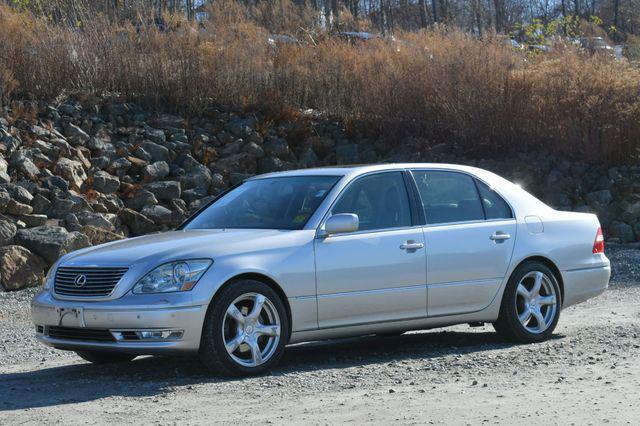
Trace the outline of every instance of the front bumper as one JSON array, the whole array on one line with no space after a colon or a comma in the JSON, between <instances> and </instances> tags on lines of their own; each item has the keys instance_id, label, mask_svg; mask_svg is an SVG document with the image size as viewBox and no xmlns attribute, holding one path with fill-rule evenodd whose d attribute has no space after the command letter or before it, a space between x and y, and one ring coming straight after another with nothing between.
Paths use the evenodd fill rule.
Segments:
<instances>
[{"instance_id":1,"label":"front bumper","mask_svg":"<svg viewBox=\"0 0 640 426\"><path fill-rule=\"evenodd\" d=\"M72 350L96 350L126 352L142 355L167 354L182 354L196 352L199 348L202 329L207 309L206 305L197 306L171 305L164 303L151 304L147 306L131 305L115 302L88 302L55 300L48 292L42 292L34 298L31 308L33 321L36 327L36 335L38 340L45 344L59 349ZM80 337L57 338L49 335L49 327L62 327L77 331L76 335L82 336L86 330L108 330L114 341L97 341ZM139 330L171 330L182 332L179 338L174 336L167 339L138 340L124 339L123 335L132 336ZM168 302L165 295L158 302Z\"/></svg>"}]
</instances>

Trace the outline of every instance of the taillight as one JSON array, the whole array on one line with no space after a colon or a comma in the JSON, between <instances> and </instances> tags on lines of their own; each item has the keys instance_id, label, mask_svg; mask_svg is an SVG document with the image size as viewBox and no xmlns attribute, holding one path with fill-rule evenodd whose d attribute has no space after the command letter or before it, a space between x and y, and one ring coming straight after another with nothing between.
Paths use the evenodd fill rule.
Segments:
<instances>
[{"instance_id":1,"label":"taillight","mask_svg":"<svg viewBox=\"0 0 640 426\"><path fill-rule=\"evenodd\" d=\"M594 254L599 253L604 253L605 249L603 233L602 234L602 229L599 227L597 231L596 237L594 243L592 251Z\"/></svg>"}]
</instances>

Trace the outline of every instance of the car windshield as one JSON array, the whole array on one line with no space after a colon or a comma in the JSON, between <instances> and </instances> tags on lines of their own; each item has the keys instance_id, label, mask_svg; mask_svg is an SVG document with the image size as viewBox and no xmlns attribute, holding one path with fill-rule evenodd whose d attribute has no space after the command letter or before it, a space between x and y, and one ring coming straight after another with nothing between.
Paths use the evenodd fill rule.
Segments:
<instances>
[{"instance_id":1,"label":"car windshield","mask_svg":"<svg viewBox=\"0 0 640 426\"><path fill-rule=\"evenodd\" d=\"M302 229L308 220L341 176L293 176L289 177L278 177L249 180L225 194L187 223L184 229L226 229L230 228L251 229L274 229L297 230Z\"/></svg>"}]
</instances>

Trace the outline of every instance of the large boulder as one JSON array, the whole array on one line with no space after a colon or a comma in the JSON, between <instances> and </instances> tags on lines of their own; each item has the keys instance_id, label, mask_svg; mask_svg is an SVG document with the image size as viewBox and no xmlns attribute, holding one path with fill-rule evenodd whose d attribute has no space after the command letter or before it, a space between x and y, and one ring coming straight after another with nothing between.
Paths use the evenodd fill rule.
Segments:
<instances>
[{"instance_id":1,"label":"large boulder","mask_svg":"<svg viewBox=\"0 0 640 426\"><path fill-rule=\"evenodd\" d=\"M290 154L289 146L286 140L282 138L273 136L266 137L266 139L263 146L264 152L269 155L275 156L279 158L287 158Z\"/></svg>"},{"instance_id":2,"label":"large boulder","mask_svg":"<svg viewBox=\"0 0 640 426\"><path fill-rule=\"evenodd\" d=\"M18 290L23 288L37 286L41 284L44 278L45 262L38 256L23 247L15 245L0 247L0 285L5 291Z\"/></svg>"},{"instance_id":3,"label":"large boulder","mask_svg":"<svg viewBox=\"0 0 640 426\"><path fill-rule=\"evenodd\" d=\"M6 160L4 158L0 157L0 173L7 173L8 169L8 164Z\"/></svg>"},{"instance_id":4,"label":"large boulder","mask_svg":"<svg viewBox=\"0 0 640 426\"><path fill-rule=\"evenodd\" d=\"M21 203L11 198L5 208L5 212L12 215L16 215L31 214L33 209L30 205Z\"/></svg>"},{"instance_id":5,"label":"large boulder","mask_svg":"<svg viewBox=\"0 0 640 426\"><path fill-rule=\"evenodd\" d=\"M617 221L613 221L608 227L610 235L618 239L622 242L631 242L635 240L635 237L633 227L623 222Z\"/></svg>"},{"instance_id":6,"label":"large boulder","mask_svg":"<svg viewBox=\"0 0 640 426\"><path fill-rule=\"evenodd\" d=\"M65 192L69 191L69 182L59 176L53 175L43 181L43 187L52 190L59 190Z\"/></svg>"},{"instance_id":7,"label":"large boulder","mask_svg":"<svg viewBox=\"0 0 640 426\"><path fill-rule=\"evenodd\" d=\"M138 157L142 159L147 161L151 161L155 162L162 161L168 162L170 159L170 151L165 147L156 143L147 141L143 143L141 147L143 149L136 152ZM144 154L148 154L151 158L150 159Z\"/></svg>"},{"instance_id":8,"label":"large boulder","mask_svg":"<svg viewBox=\"0 0 640 426\"><path fill-rule=\"evenodd\" d=\"M611 191L607 189L603 189L586 194L585 198L589 205L595 208L606 206L612 202L613 198Z\"/></svg>"},{"instance_id":9,"label":"large boulder","mask_svg":"<svg viewBox=\"0 0 640 426\"><path fill-rule=\"evenodd\" d=\"M11 199L11 197L9 193L4 190L0 188L0 213L3 212Z\"/></svg>"},{"instance_id":10,"label":"large boulder","mask_svg":"<svg viewBox=\"0 0 640 426\"><path fill-rule=\"evenodd\" d=\"M134 236L147 234L158 230L154 222L142 214L128 208L124 208L118 214L118 215L122 221L129 229Z\"/></svg>"},{"instance_id":11,"label":"large boulder","mask_svg":"<svg viewBox=\"0 0 640 426\"><path fill-rule=\"evenodd\" d=\"M164 144L166 141L166 137L164 131L160 129L156 129L145 125L144 130L145 137L153 142L160 144Z\"/></svg>"},{"instance_id":12,"label":"large boulder","mask_svg":"<svg viewBox=\"0 0 640 426\"><path fill-rule=\"evenodd\" d=\"M98 213L86 211L80 211L75 214L80 224L84 226L90 226L103 229L110 231L115 231L117 224L117 215L109 213Z\"/></svg>"},{"instance_id":13,"label":"large boulder","mask_svg":"<svg viewBox=\"0 0 640 426\"><path fill-rule=\"evenodd\" d=\"M232 172L244 172L254 174L257 169L257 164L256 157L247 153L240 153L220 160L210 165L212 172L227 176Z\"/></svg>"},{"instance_id":14,"label":"large boulder","mask_svg":"<svg viewBox=\"0 0 640 426\"><path fill-rule=\"evenodd\" d=\"M172 214L171 210L159 205L153 206L147 206L142 209L141 213L150 219L157 224L162 225L168 225L172 223Z\"/></svg>"},{"instance_id":15,"label":"large boulder","mask_svg":"<svg viewBox=\"0 0 640 426\"><path fill-rule=\"evenodd\" d=\"M53 264L57 259L66 254L75 250L86 247L90 245L88 238L80 232L68 232L65 228L58 226L43 226L19 230L14 239L15 243L23 246L45 259L49 264Z\"/></svg>"},{"instance_id":16,"label":"large boulder","mask_svg":"<svg viewBox=\"0 0 640 426\"><path fill-rule=\"evenodd\" d=\"M143 172L143 180L146 182L153 182L164 178L169 175L170 171L169 165L164 161L159 161L144 167Z\"/></svg>"},{"instance_id":17,"label":"large boulder","mask_svg":"<svg viewBox=\"0 0 640 426\"><path fill-rule=\"evenodd\" d=\"M99 171L94 174L93 179L93 188L99 192L106 194L110 194L115 192L119 189L120 185L120 180L115 176L103 171Z\"/></svg>"},{"instance_id":18,"label":"large boulder","mask_svg":"<svg viewBox=\"0 0 640 426\"><path fill-rule=\"evenodd\" d=\"M126 174L128 170L132 167L132 163L126 158L118 158L118 159L110 163L109 170L119 176L122 176Z\"/></svg>"},{"instance_id":19,"label":"large boulder","mask_svg":"<svg viewBox=\"0 0 640 426\"><path fill-rule=\"evenodd\" d=\"M123 239L124 237L123 235L100 228L89 225L81 227L82 233L86 235L92 245L96 245Z\"/></svg>"},{"instance_id":20,"label":"large boulder","mask_svg":"<svg viewBox=\"0 0 640 426\"><path fill-rule=\"evenodd\" d=\"M17 171L23 176L25 176L32 180L37 179L40 173L39 168L34 164L32 160L25 155L19 155L14 162L14 166Z\"/></svg>"},{"instance_id":21,"label":"large boulder","mask_svg":"<svg viewBox=\"0 0 640 426\"><path fill-rule=\"evenodd\" d=\"M17 227L12 221L7 218L0 215L0 246L4 246L10 244L12 242L15 235L17 231Z\"/></svg>"},{"instance_id":22,"label":"large boulder","mask_svg":"<svg viewBox=\"0 0 640 426\"><path fill-rule=\"evenodd\" d=\"M164 201L170 201L175 199L179 199L181 195L181 186L179 182L175 181L163 181L159 182L156 182L145 185L145 189L153 193L156 199Z\"/></svg>"},{"instance_id":23,"label":"large boulder","mask_svg":"<svg viewBox=\"0 0 640 426\"><path fill-rule=\"evenodd\" d=\"M51 206L51 201L47 198L37 193L32 202L33 213L38 214L46 214Z\"/></svg>"},{"instance_id":24,"label":"large boulder","mask_svg":"<svg viewBox=\"0 0 640 426\"><path fill-rule=\"evenodd\" d=\"M129 208L138 211L147 206L152 206L158 204L158 201L153 193L149 191L143 189L134 194L131 198L125 199L124 204Z\"/></svg>"},{"instance_id":25,"label":"large boulder","mask_svg":"<svg viewBox=\"0 0 640 426\"><path fill-rule=\"evenodd\" d=\"M53 200L52 204L48 211L48 216L59 219L64 219L68 213L84 211L92 211L92 207L86 199L85 197L72 191L69 191L64 194L60 194L60 198L56 196Z\"/></svg>"},{"instance_id":26,"label":"large boulder","mask_svg":"<svg viewBox=\"0 0 640 426\"><path fill-rule=\"evenodd\" d=\"M70 182L72 188L79 189L87 178L85 171L81 162L62 157L58 161L54 169L54 173L58 174L66 180Z\"/></svg>"},{"instance_id":27,"label":"large boulder","mask_svg":"<svg viewBox=\"0 0 640 426\"><path fill-rule=\"evenodd\" d=\"M23 215L16 216L16 220L17 219L22 222L28 227L32 227L43 226L47 223L48 217L42 214L25 214Z\"/></svg>"},{"instance_id":28,"label":"large boulder","mask_svg":"<svg viewBox=\"0 0 640 426\"><path fill-rule=\"evenodd\" d=\"M286 168L286 164L280 159L276 157L266 157L259 160L258 165L258 173L268 173L280 171L284 170Z\"/></svg>"},{"instance_id":29,"label":"large boulder","mask_svg":"<svg viewBox=\"0 0 640 426\"><path fill-rule=\"evenodd\" d=\"M33 199L33 195L25 188L19 185L13 184L3 184L3 189L10 194L11 198L21 203L26 204L30 204Z\"/></svg>"},{"instance_id":30,"label":"large boulder","mask_svg":"<svg viewBox=\"0 0 640 426\"><path fill-rule=\"evenodd\" d=\"M66 138L71 144L75 146L79 145L83 145L90 140L90 136L79 127L71 123L69 123L64 129Z\"/></svg>"}]
</instances>

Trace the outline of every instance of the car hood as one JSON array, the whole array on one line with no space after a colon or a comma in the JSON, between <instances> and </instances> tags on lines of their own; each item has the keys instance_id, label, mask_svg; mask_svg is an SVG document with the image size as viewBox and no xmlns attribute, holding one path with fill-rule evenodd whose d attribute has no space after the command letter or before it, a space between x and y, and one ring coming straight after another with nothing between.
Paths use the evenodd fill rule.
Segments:
<instances>
[{"instance_id":1,"label":"car hood","mask_svg":"<svg viewBox=\"0 0 640 426\"><path fill-rule=\"evenodd\" d=\"M209 258L214 259L219 256L225 256L241 253L264 250L278 246L302 244L307 240L313 238L313 231L307 231L243 229L223 230L186 230L155 234L112 242L79 250L71 253L61 259L60 264L67 266L129 266L150 263L160 264L168 261L201 258Z\"/></svg>"}]
</instances>

